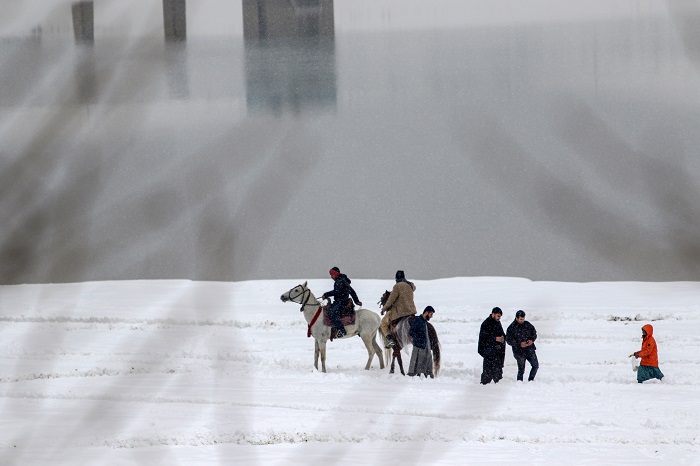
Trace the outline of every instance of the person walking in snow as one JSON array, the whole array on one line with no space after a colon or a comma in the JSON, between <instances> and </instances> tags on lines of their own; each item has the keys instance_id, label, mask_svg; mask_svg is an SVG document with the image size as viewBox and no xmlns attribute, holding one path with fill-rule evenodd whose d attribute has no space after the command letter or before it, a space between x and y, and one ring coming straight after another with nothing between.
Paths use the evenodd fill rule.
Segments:
<instances>
[{"instance_id":1,"label":"person walking in snow","mask_svg":"<svg viewBox=\"0 0 700 466\"><path fill-rule=\"evenodd\" d=\"M384 316L380 323L380 330L387 341L386 347L389 348L395 345L390 329L392 321L403 317L417 314L417 310L414 301L414 293L416 286L405 278L405 274L403 270L398 270L395 275L396 282L387 300L382 309L381 314Z\"/></svg>"},{"instance_id":2,"label":"person walking in snow","mask_svg":"<svg viewBox=\"0 0 700 466\"><path fill-rule=\"evenodd\" d=\"M494 307L489 317L481 324L478 342L478 352L483 358L483 371L481 375L481 384L488 384L493 380L496 384L502 378L505 355L505 333L500 322L502 315L502 310L498 307Z\"/></svg>"},{"instance_id":3,"label":"person walking in snow","mask_svg":"<svg viewBox=\"0 0 700 466\"><path fill-rule=\"evenodd\" d=\"M506 332L506 343L512 347L513 356L516 360L518 368L517 377L517 381L523 381L526 360L530 363L531 369L528 377L528 381L533 381L538 370L539 365L536 353L536 347L534 343L537 338L537 333L535 327L529 322L525 320L526 313L522 310L518 310L515 319L509 326Z\"/></svg>"},{"instance_id":4,"label":"person walking in snow","mask_svg":"<svg viewBox=\"0 0 700 466\"><path fill-rule=\"evenodd\" d=\"M330 297L334 297L334 301L328 309L328 315L333 325L333 331L337 332L334 338L341 338L347 334L341 321L340 316L341 310L348 305L349 296L352 296L353 302L362 307L362 303L359 299L354 289L350 285L351 281L346 275L341 273L338 267L332 267L329 271L330 276L334 281L334 289L323 294L321 298L326 299Z\"/></svg>"},{"instance_id":5,"label":"person walking in snow","mask_svg":"<svg viewBox=\"0 0 700 466\"><path fill-rule=\"evenodd\" d=\"M637 358L641 358L640 364L637 370L637 377L638 383L642 383L647 380L655 378L661 380L663 379L664 375L659 369L657 347L656 341L653 337L653 328L651 324L647 324L642 327L642 345L641 349L631 355Z\"/></svg>"},{"instance_id":6,"label":"person walking in snow","mask_svg":"<svg viewBox=\"0 0 700 466\"><path fill-rule=\"evenodd\" d=\"M427 377L434 378L433 367L433 359L431 345L427 323L433 316L436 310L431 306L427 306L421 315L416 317L413 321L409 330L409 334L412 338L413 346L408 373L409 377L423 374Z\"/></svg>"}]
</instances>

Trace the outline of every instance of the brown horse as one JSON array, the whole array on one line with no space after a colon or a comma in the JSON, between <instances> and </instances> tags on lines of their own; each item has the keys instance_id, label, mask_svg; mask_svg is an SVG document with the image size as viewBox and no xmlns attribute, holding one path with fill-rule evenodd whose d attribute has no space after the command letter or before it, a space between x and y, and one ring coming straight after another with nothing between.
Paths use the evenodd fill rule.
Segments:
<instances>
[{"instance_id":1,"label":"brown horse","mask_svg":"<svg viewBox=\"0 0 700 466\"><path fill-rule=\"evenodd\" d=\"M415 316L407 316L392 321L390 327L395 344L390 348L385 348L386 365L389 365L389 359L391 354L390 374L395 372L395 362L398 361L401 374L405 376L401 354L403 348L409 355L407 346L412 345L412 339L409 334L409 330ZM440 369L441 355L439 341L437 334L434 327L430 322L426 322L429 336L433 359L434 374L437 378ZM378 303L383 307L388 299L390 291L386 290ZM387 340L384 336L384 342L386 346Z\"/></svg>"}]
</instances>

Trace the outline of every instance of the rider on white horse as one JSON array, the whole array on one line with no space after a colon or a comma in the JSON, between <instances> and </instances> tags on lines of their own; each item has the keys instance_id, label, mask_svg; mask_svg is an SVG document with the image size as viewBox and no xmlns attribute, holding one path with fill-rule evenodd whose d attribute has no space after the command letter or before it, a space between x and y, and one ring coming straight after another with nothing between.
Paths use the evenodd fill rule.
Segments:
<instances>
[{"instance_id":1,"label":"rider on white horse","mask_svg":"<svg viewBox=\"0 0 700 466\"><path fill-rule=\"evenodd\" d=\"M325 300L330 297L334 297L334 301L328 310L328 315L332 323L334 330L338 330L334 338L341 338L346 335L346 331L340 319L341 310L346 306L350 295L357 306L363 306L359 300L355 291L350 285L351 281L346 275L341 273L338 267L334 267L329 270L330 277L334 280L334 289L321 295Z\"/></svg>"}]
</instances>

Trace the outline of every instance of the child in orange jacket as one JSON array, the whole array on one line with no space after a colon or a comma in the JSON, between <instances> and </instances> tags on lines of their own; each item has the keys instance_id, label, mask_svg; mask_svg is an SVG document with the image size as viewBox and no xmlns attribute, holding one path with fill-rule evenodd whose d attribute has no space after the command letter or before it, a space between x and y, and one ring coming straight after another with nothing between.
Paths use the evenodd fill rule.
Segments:
<instances>
[{"instance_id":1,"label":"child in orange jacket","mask_svg":"<svg viewBox=\"0 0 700 466\"><path fill-rule=\"evenodd\" d=\"M653 328L651 324L647 324L642 327L642 346L640 351L633 353L634 358L641 358L640 366L637 371L637 376L638 384L653 378L662 380L664 375L660 370L658 366L658 357L656 341L653 337Z\"/></svg>"}]
</instances>

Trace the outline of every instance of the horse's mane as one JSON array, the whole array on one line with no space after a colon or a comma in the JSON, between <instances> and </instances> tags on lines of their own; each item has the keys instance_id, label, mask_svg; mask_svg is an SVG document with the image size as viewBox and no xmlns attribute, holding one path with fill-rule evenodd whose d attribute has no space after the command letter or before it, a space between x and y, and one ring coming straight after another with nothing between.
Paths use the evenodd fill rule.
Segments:
<instances>
[{"instance_id":1,"label":"horse's mane","mask_svg":"<svg viewBox=\"0 0 700 466\"><path fill-rule=\"evenodd\" d=\"M438 337L436 331L434 327L430 322L426 322L432 351L433 353L433 364L434 376L437 377L439 373L440 369L441 356L440 349L440 345Z\"/></svg>"},{"instance_id":2,"label":"horse's mane","mask_svg":"<svg viewBox=\"0 0 700 466\"><path fill-rule=\"evenodd\" d=\"M384 293L381 297L379 302L377 303L379 304L383 307L386 303L391 293L391 292L387 290L386 289Z\"/></svg>"}]
</instances>

